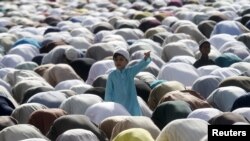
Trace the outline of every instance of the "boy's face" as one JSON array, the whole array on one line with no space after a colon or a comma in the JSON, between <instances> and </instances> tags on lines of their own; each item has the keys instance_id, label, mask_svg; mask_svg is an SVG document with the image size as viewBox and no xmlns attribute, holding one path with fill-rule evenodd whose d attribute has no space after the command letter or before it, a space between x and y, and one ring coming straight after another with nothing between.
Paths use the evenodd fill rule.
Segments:
<instances>
[{"instance_id":1,"label":"boy's face","mask_svg":"<svg viewBox=\"0 0 250 141\"><path fill-rule=\"evenodd\" d=\"M125 68L128 63L129 62L125 59L126 58L121 55L117 55L114 59L114 61L116 68L120 70Z\"/></svg>"}]
</instances>

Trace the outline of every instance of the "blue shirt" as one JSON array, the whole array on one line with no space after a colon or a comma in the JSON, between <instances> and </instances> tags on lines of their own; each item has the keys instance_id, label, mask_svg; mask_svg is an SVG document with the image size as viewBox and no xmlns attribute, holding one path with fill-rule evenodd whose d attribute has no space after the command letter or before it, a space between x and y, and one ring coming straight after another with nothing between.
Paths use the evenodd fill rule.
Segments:
<instances>
[{"instance_id":1,"label":"blue shirt","mask_svg":"<svg viewBox=\"0 0 250 141\"><path fill-rule=\"evenodd\" d=\"M114 102L119 103L125 107L131 115L135 116L139 116L142 115L140 107L137 98L137 94L135 85L134 80L135 75L145 68L151 62L151 58L147 58L147 60L143 59L139 62L133 66L127 67L122 70L118 70L118 69L112 71L109 75L107 80L105 92L105 96L104 100L106 101L110 101Z\"/></svg>"}]
</instances>

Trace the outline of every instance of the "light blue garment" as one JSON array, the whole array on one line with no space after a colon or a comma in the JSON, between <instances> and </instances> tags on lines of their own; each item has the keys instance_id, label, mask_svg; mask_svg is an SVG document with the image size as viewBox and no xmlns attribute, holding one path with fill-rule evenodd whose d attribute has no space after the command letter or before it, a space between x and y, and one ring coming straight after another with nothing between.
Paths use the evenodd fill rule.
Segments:
<instances>
[{"instance_id":1,"label":"light blue garment","mask_svg":"<svg viewBox=\"0 0 250 141\"><path fill-rule=\"evenodd\" d=\"M225 34L234 35L232 36L236 35L237 36L248 32L248 30L245 26L240 23L241 22L236 21L224 20L226 21L222 21L215 25L211 34L211 36L218 34Z\"/></svg>"},{"instance_id":2,"label":"light blue garment","mask_svg":"<svg viewBox=\"0 0 250 141\"><path fill-rule=\"evenodd\" d=\"M15 47L21 44L30 44L34 46L34 47L41 48L41 43L35 39L33 38L22 38L18 40L11 46L14 47Z\"/></svg>"},{"instance_id":3,"label":"light blue garment","mask_svg":"<svg viewBox=\"0 0 250 141\"><path fill-rule=\"evenodd\" d=\"M114 70L109 74L106 86L105 95L105 101L111 101L122 104L128 111L131 115L135 116L139 116L142 115L139 104L137 100L137 94L135 85L134 80L135 75L145 68L151 61L151 57L146 60L142 59L141 61L136 64L132 66L130 66L122 70L117 70L119 69Z\"/></svg>"}]
</instances>

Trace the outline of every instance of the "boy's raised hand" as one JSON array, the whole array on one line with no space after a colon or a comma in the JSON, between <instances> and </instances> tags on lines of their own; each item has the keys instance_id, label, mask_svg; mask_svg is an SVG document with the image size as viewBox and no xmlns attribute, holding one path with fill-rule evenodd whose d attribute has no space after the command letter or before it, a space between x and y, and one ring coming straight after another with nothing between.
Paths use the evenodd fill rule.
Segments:
<instances>
[{"instance_id":1,"label":"boy's raised hand","mask_svg":"<svg viewBox=\"0 0 250 141\"><path fill-rule=\"evenodd\" d=\"M150 57L150 52L152 51L148 51L144 53L144 59L146 59Z\"/></svg>"}]
</instances>

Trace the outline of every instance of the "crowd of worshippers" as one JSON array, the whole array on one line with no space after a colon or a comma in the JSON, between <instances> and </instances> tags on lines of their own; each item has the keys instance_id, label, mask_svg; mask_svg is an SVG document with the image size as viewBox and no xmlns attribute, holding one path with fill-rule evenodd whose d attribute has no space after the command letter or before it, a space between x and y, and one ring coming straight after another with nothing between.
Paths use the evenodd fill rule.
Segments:
<instances>
[{"instance_id":1,"label":"crowd of worshippers","mask_svg":"<svg viewBox=\"0 0 250 141\"><path fill-rule=\"evenodd\" d=\"M0 1L0 141L142 141L208 141L208 125L250 125L250 0L124 0L12 0L10 1Z\"/></svg>"}]
</instances>

